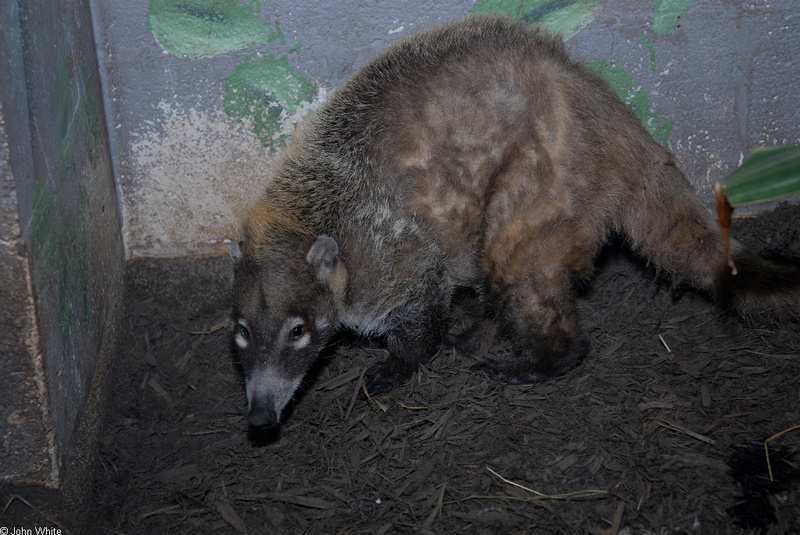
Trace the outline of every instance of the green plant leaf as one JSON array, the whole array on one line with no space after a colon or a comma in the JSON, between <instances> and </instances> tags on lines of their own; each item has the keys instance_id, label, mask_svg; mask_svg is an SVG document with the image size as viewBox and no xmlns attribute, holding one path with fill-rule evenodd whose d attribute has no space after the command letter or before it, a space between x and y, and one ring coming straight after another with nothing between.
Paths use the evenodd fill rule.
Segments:
<instances>
[{"instance_id":1,"label":"green plant leaf","mask_svg":"<svg viewBox=\"0 0 800 535\"><path fill-rule=\"evenodd\" d=\"M725 179L725 192L732 207L740 206L746 204L755 204L778 199L800 192L800 146L791 146L778 148L771 147L756 149L739 168L734 171Z\"/></svg>"}]
</instances>

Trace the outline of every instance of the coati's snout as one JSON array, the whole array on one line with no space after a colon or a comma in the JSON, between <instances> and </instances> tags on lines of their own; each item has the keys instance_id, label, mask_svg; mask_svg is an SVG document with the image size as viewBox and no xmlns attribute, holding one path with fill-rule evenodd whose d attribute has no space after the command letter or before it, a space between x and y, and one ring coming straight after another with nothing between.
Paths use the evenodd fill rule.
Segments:
<instances>
[{"instance_id":1,"label":"coati's snout","mask_svg":"<svg viewBox=\"0 0 800 535\"><path fill-rule=\"evenodd\" d=\"M248 411L247 416L249 425L255 427L272 428L277 427L281 420L281 413L292 397L304 378L301 376L293 380L289 380L282 378L276 374L274 369L267 368L252 374L246 380L246 388L248 403Z\"/></svg>"},{"instance_id":2,"label":"coati's snout","mask_svg":"<svg viewBox=\"0 0 800 535\"><path fill-rule=\"evenodd\" d=\"M273 428L279 423L279 416L275 411L270 398L260 400L251 406L247 415L249 425L254 427Z\"/></svg>"},{"instance_id":3,"label":"coati's snout","mask_svg":"<svg viewBox=\"0 0 800 535\"><path fill-rule=\"evenodd\" d=\"M320 236L305 254L302 249L291 254L277 251L255 254L246 239L234 246L230 252L234 263L234 276L232 320L233 339L244 376L248 405L247 417L250 426L267 428L279 426L281 415L339 324L335 293L342 292L346 279L343 265L337 261L338 246L332 238Z\"/></svg>"}]
</instances>

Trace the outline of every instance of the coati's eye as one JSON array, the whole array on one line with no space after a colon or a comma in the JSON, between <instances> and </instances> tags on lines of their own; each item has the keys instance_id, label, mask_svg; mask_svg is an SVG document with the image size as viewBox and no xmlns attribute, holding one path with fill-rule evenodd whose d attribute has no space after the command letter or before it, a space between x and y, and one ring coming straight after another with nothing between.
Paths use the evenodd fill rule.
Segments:
<instances>
[{"instance_id":1,"label":"coati's eye","mask_svg":"<svg viewBox=\"0 0 800 535\"><path fill-rule=\"evenodd\" d=\"M240 349L244 349L249 346L250 338L250 333L248 329L244 320L240 319L234 326L234 339L236 344Z\"/></svg>"},{"instance_id":2,"label":"coati's eye","mask_svg":"<svg viewBox=\"0 0 800 535\"><path fill-rule=\"evenodd\" d=\"M305 328L303 324L297 324L290 332L290 336L293 340L297 340L301 338L305 333Z\"/></svg>"},{"instance_id":3,"label":"coati's eye","mask_svg":"<svg viewBox=\"0 0 800 535\"><path fill-rule=\"evenodd\" d=\"M240 324L238 325L239 329L239 334L244 340L249 341L250 339L250 334L248 329L243 325Z\"/></svg>"}]
</instances>

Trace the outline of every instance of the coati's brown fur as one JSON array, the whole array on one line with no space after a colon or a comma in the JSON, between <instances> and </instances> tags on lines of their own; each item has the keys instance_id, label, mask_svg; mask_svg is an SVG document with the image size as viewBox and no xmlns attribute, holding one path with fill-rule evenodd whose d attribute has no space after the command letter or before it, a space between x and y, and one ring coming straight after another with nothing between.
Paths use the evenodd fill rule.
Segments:
<instances>
[{"instance_id":1,"label":"coati's brown fur","mask_svg":"<svg viewBox=\"0 0 800 535\"><path fill-rule=\"evenodd\" d=\"M402 383L441 346L454 290L471 288L490 312L472 338L460 340L462 346L486 346L496 332L513 343L517 358L511 363L484 362L475 366L493 377L513 383L540 381L575 367L588 351L576 315L570 282L591 275L595 255L611 233L625 236L633 248L661 268L737 307L741 312L766 311L797 316L800 305L797 271L783 270L737 248L740 275L731 278L716 222L698 199L670 153L657 143L602 78L568 56L560 40L504 18L472 18L402 40L362 68L298 129L259 201L248 209L243 221L244 239L231 250L235 265L233 321L246 379L251 425L273 425L317 356L340 325L367 336L385 335L390 356L369 369L365 378L370 393L385 392Z\"/></svg>"}]
</instances>

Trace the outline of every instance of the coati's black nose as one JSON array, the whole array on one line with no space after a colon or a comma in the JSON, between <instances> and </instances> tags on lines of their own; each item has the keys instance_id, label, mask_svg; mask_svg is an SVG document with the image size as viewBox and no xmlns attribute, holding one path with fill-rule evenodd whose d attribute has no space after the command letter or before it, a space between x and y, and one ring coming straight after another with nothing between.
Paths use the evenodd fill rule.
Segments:
<instances>
[{"instance_id":1,"label":"coati's black nose","mask_svg":"<svg viewBox=\"0 0 800 535\"><path fill-rule=\"evenodd\" d=\"M268 400L259 400L253 404L248 413L248 421L251 426L258 427L275 427L278 423L278 415L272 407Z\"/></svg>"}]
</instances>

